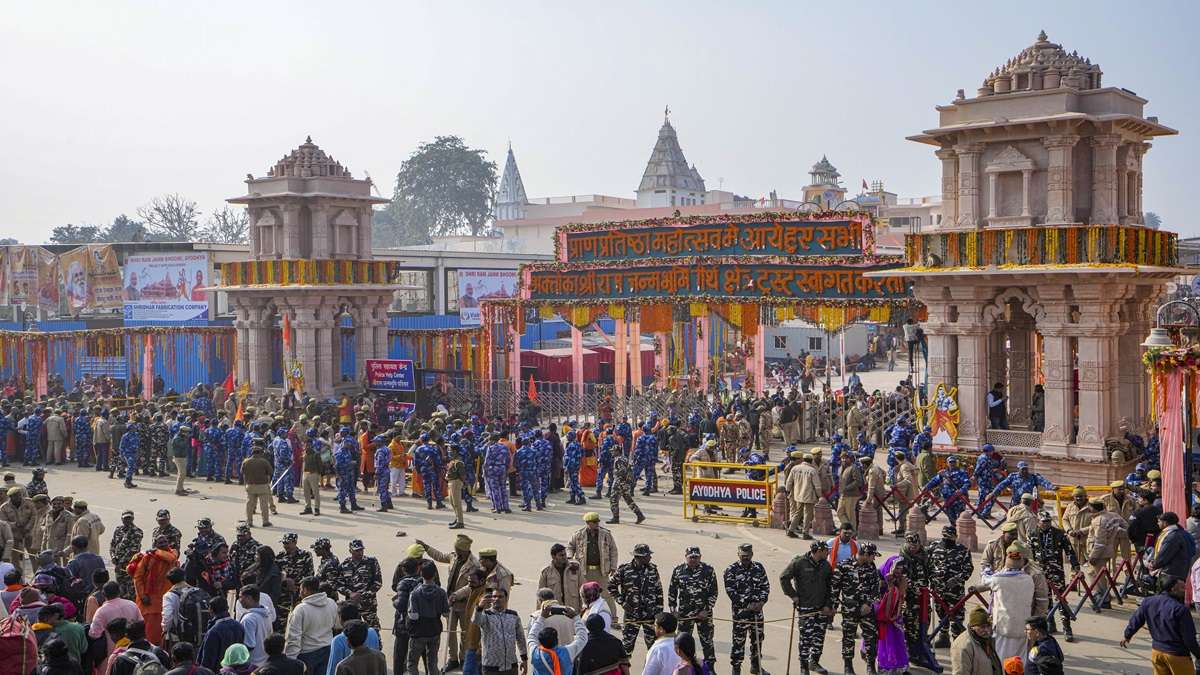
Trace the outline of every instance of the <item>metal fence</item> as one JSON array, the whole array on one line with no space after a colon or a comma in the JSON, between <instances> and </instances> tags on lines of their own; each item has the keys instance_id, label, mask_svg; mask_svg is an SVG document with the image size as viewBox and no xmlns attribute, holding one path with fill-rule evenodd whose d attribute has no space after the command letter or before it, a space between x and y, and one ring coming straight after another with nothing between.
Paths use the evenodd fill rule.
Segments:
<instances>
[{"instance_id":1,"label":"metal fence","mask_svg":"<svg viewBox=\"0 0 1200 675\"><path fill-rule=\"evenodd\" d=\"M583 386L581 394L570 382L533 381L536 400L529 399L530 385L527 380L516 387L511 380L479 380L457 376L441 376L428 391L429 406L443 405L451 413L464 416L474 414L503 418L511 415L534 416L543 424L575 420L581 423L591 423L602 417L627 417L632 421L646 420L653 412L659 416L686 419L695 411L710 410L718 395L703 396L686 390L663 390L651 388L617 397L612 385L588 383ZM912 402L908 397L894 395L850 397L819 396L812 393L801 396L800 442L828 441L834 432L848 438L861 431L871 441L882 446L886 443L885 431L901 417L912 412ZM782 435L777 425L773 425L776 436ZM851 412L861 401L861 411Z\"/></svg>"}]
</instances>

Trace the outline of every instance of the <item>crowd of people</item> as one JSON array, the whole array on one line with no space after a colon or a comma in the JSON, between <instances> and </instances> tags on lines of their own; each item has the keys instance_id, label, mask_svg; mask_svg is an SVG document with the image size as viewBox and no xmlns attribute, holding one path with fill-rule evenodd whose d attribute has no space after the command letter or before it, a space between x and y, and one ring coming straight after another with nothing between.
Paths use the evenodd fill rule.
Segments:
<instances>
[{"instance_id":1,"label":"crowd of people","mask_svg":"<svg viewBox=\"0 0 1200 675\"><path fill-rule=\"evenodd\" d=\"M1019 461L1013 471L991 445L967 468L952 454L939 469L928 427L918 430L904 413L885 429L874 429L855 391L838 400L845 413L829 447L798 448L804 399L798 391L698 401L676 398L665 414L633 420L602 409L595 420L542 425L528 406L519 417L497 419L437 412L388 420L386 402L368 396L325 403L301 395L253 401L200 385L183 397L120 406L101 398L73 401L64 396L36 401L14 395L0 404L0 462L19 461L35 470L27 486L6 475L7 503L0 505L0 540L4 542L7 623L0 626L0 654L10 631L31 639L29 657L47 672L142 673L142 651L179 675L205 675L201 668L236 675L273 668L292 673L322 669L331 675L385 672L377 602L385 582L380 564L356 538L343 560L319 537L304 551L295 533L284 533L278 550L254 540L255 516L264 528L281 505L304 502L301 514L321 515L323 489L335 489L341 514L361 512L358 490L374 489L382 512L410 493L432 510L452 507L451 529L465 529L467 514L486 504L497 514L545 509L550 493L565 492L570 506L607 498L611 524L621 523L622 503L640 524L646 517L633 495L681 494L685 461L737 461L753 479L775 471L790 506L787 534L812 541L776 578L796 609L801 673L821 673L825 635L840 612L842 671L851 673L860 658L867 673L903 673L912 665L935 666L934 648L950 647L953 672L1000 673L1014 657L1029 672L1060 673L1064 657L1055 640L1060 619L1067 642L1074 641L1070 614L1051 600L1085 564L1096 610L1105 609L1111 597L1104 574L1141 550L1166 603L1190 575L1196 544L1200 520L1162 513L1155 438L1126 437L1146 461L1101 497L1077 488L1058 525L1040 503L1039 490L1057 487ZM719 578L694 545L664 580L646 544L635 545L631 561L619 564L616 542L597 511L586 511L586 525L568 543L555 545L540 583L540 601L526 622L506 605L513 578L492 548L471 551L472 538L459 533L449 554L419 541L391 575L393 671L513 672L533 659L535 671L557 675L572 661L586 673L609 672L628 662L640 632L648 649L647 672L715 673L713 609L722 579L733 609L729 666L740 675L749 641L751 674L762 675L763 607L772 589L770 577L747 543ZM190 496L189 480L238 483L246 489L246 514L231 545L203 518L187 546L164 508L148 541L129 510L112 532L107 562L100 555L105 526L84 501L50 495L41 465L69 463L103 472L134 490L135 478L175 476L177 496ZM902 551L878 565L876 544L856 539L859 514L887 507L949 521L936 542L904 529L905 517L895 518ZM956 521L968 509L978 518L1003 520L1002 534L983 551L978 584L971 553L957 541ZM835 511L836 535L814 538L813 513L822 500ZM1162 622L1142 613L1131 621L1131 632L1148 621L1159 651ZM991 611L973 611L965 601L974 592L991 598ZM587 460L595 465L595 483L583 480ZM1008 507L993 508L1004 492L1012 493ZM450 565L444 586L435 562ZM440 655L441 634L448 634L445 664Z\"/></svg>"}]
</instances>

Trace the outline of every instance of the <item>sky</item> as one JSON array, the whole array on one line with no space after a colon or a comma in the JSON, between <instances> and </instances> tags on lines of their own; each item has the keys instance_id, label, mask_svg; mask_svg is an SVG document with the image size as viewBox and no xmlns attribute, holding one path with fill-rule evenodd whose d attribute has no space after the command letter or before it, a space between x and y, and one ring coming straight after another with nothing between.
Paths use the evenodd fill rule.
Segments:
<instances>
[{"instance_id":1,"label":"sky","mask_svg":"<svg viewBox=\"0 0 1200 675\"><path fill-rule=\"evenodd\" d=\"M934 105L950 103L959 87L971 94L989 72L1033 42L1039 32L1102 65L1105 85L1125 87L1150 100L1146 112L1182 133L1156 141L1146 160L1144 208L1159 213L1167 227L1186 235L1200 235L1187 206L1200 147L1195 111L1200 110L1200 48L1194 34L1200 2L1161 2L1142 12L1123 2L906 2L854 3L673 1L600 3L495 1L411 2L132 2L0 2L0 63L5 63L0 89L0 236L38 244L61 224L104 224L170 191L196 200L205 215L243 191L245 174L260 175L308 136L358 176L368 173L389 197L400 165L417 147L439 135L458 135L502 166L510 140L530 197L599 193L632 198L668 104L682 147L708 184L756 198L777 190L781 197L798 198L812 164L826 154L851 189L877 179L902 197L937 194L941 169L930 148L904 138L937 125Z\"/></svg>"}]
</instances>

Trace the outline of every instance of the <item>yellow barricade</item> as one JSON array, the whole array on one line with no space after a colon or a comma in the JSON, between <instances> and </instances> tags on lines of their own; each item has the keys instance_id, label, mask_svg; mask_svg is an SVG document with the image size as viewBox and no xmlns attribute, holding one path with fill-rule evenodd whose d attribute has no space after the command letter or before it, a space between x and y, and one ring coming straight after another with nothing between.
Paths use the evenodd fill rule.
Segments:
<instances>
[{"instance_id":1,"label":"yellow barricade","mask_svg":"<svg viewBox=\"0 0 1200 675\"><path fill-rule=\"evenodd\" d=\"M749 465L739 463L717 462L685 462L683 466L683 517L696 522L705 521L743 523L765 526L770 525L773 500L778 488L777 464ZM722 513L718 510L726 507L742 509L755 509L756 517L746 517ZM758 471L764 474L763 480L753 480L748 477L747 471ZM725 469L736 469L738 473L725 475ZM717 476L710 476L714 469Z\"/></svg>"}]
</instances>

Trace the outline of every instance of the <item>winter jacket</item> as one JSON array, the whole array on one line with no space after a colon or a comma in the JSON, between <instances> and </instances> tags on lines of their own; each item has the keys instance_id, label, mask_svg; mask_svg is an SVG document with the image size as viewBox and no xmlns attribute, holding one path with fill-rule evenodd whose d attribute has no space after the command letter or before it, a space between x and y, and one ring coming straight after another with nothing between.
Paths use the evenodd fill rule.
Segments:
<instances>
[{"instance_id":1,"label":"winter jacket","mask_svg":"<svg viewBox=\"0 0 1200 675\"><path fill-rule=\"evenodd\" d=\"M332 600L323 592L317 592L303 598L289 614L286 631L285 655L294 658L300 654L317 650L330 644L333 638L333 630L340 625L337 603Z\"/></svg>"}]
</instances>

